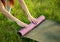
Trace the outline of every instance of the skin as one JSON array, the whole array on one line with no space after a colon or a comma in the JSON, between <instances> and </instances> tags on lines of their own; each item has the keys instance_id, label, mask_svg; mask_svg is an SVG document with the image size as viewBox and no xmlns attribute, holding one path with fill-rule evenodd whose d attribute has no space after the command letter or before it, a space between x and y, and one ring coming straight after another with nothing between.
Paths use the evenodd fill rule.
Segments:
<instances>
[{"instance_id":1,"label":"skin","mask_svg":"<svg viewBox=\"0 0 60 42\"><path fill-rule=\"evenodd\" d=\"M1 1L1 0L0 1L0 11L7 17L13 21L15 21L19 26L26 27L29 25L25 23L24 23L15 17L9 12L5 9ZM22 8L26 13L26 15L27 15L29 20L31 21L29 22L34 22L36 25L37 21L34 17L31 16L31 15L24 1L25 0L18 0Z\"/></svg>"}]
</instances>

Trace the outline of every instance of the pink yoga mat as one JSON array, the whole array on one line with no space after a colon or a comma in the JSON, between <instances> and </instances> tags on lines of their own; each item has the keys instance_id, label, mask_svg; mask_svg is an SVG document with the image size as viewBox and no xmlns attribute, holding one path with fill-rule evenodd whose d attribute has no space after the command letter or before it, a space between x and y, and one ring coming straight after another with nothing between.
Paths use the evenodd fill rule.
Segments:
<instances>
[{"instance_id":1,"label":"pink yoga mat","mask_svg":"<svg viewBox=\"0 0 60 42\"><path fill-rule=\"evenodd\" d=\"M45 18L42 14L41 16L37 18L38 22L37 24L31 23L30 23L28 27L24 28L19 31L20 35L23 36L29 32L33 29L35 28L33 27L35 27L39 24L44 20L45 20Z\"/></svg>"}]
</instances>

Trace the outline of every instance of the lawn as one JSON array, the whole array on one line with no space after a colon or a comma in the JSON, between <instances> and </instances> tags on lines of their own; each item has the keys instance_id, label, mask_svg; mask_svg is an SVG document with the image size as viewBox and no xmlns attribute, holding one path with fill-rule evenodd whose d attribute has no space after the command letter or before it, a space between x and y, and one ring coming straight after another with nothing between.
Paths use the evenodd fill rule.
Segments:
<instances>
[{"instance_id":1,"label":"lawn","mask_svg":"<svg viewBox=\"0 0 60 42\"><path fill-rule=\"evenodd\" d=\"M60 0L25 0L25 1L30 12L32 16L36 18L40 16L41 15L43 15L47 18L45 19L49 19L57 22L58 23L60 23ZM20 29L22 28L15 23L15 22L10 20L1 13L3 12L0 12L0 42L23 42L21 41L22 39L21 38L17 33L19 30ZM26 14L22 9L17 0L15 4L15 5L11 12L13 16L17 17L18 19L28 24L30 23L30 22L27 17ZM27 39L23 41L27 42L31 41L29 42L35 42L33 40L29 40Z\"/></svg>"}]
</instances>

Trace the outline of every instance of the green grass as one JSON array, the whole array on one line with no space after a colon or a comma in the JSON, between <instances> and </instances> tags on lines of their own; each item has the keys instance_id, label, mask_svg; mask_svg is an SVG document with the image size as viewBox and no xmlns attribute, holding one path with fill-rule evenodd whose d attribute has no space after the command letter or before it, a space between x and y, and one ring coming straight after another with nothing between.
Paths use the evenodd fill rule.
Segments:
<instances>
[{"instance_id":1,"label":"green grass","mask_svg":"<svg viewBox=\"0 0 60 42\"><path fill-rule=\"evenodd\" d=\"M47 18L45 19L50 19L56 21L58 23L60 23L60 0L25 0L25 1L30 12L32 16L36 18L40 16L41 15L43 15ZM20 28L21 30L21 27L19 26L14 22L7 19L7 17L5 17L0 11L0 42L22 42L21 39L21 38L17 33ZM28 21L26 14L25 16L26 13L22 10L21 5L20 7L18 1L16 1L15 5L11 12L12 14L13 15L22 21L28 24L29 22L30 24L29 19ZM27 39L23 41L27 42L31 41L29 42L35 42L32 40L27 40Z\"/></svg>"}]
</instances>

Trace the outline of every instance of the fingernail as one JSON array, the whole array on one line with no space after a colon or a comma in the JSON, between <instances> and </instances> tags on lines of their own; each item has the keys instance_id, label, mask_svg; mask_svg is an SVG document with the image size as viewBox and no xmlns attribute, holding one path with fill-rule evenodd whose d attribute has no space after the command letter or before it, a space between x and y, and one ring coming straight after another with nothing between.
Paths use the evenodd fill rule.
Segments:
<instances>
[{"instance_id":1,"label":"fingernail","mask_svg":"<svg viewBox=\"0 0 60 42\"><path fill-rule=\"evenodd\" d=\"M33 24L38 24L36 23L35 23L32 21Z\"/></svg>"}]
</instances>

